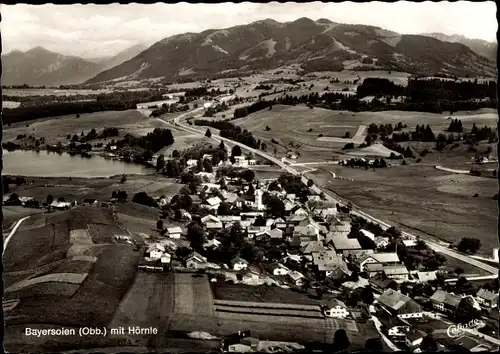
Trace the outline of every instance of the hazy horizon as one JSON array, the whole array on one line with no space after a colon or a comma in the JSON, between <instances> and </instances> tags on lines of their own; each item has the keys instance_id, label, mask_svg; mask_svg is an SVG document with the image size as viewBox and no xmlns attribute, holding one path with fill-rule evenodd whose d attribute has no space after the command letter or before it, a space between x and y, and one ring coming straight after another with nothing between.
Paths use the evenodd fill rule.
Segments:
<instances>
[{"instance_id":1,"label":"hazy horizon","mask_svg":"<svg viewBox=\"0 0 500 354\"><path fill-rule=\"evenodd\" d=\"M349 2L341 3L278 3L274 2L265 4L253 3L189 4L185 3L165 4L55 5L51 4L45 5L0 5L2 16L1 28L2 36L2 44L4 55L16 50L24 52L39 46L62 55L83 57L87 59L113 56L126 49L138 44L149 46L165 38L178 34L189 32L199 33L209 29L220 29L247 24L268 18L281 22L290 22L305 16L313 20L323 18L339 23L355 24L375 26L402 34L417 34L440 33L447 35L460 35L470 39L478 39L496 43L497 22L496 17L496 4L492 2L473 3L464 1L435 3L431 2L415 3L401 1L396 3L371 2L362 4ZM104 6L107 12L101 11ZM442 13L448 14L443 18Z\"/></svg>"}]
</instances>

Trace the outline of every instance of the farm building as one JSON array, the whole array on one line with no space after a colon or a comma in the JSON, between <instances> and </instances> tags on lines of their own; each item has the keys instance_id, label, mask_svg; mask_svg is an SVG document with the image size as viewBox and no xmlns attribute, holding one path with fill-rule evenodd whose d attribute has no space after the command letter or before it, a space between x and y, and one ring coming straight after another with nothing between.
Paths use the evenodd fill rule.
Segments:
<instances>
[{"instance_id":1,"label":"farm building","mask_svg":"<svg viewBox=\"0 0 500 354\"><path fill-rule=\"evenodd\" d=\"M372 288L375 292L382 293L389 289L396 290L397 290L398 286L396 282L392 279L388 278L381 274L369 278L369 282Z\"/></svg>"},{"instance_id":2,"label":"farm building","mask_svg":"<svg viewBox=\"0 0 500 354\"><path fill-rule=\"evenodd\" d=\"M232 269L236 271L238 271L246 269L248 266L248 262L245 260L239 257L235 257L237 258L233 258L230 263Z\"/></svg>"},{"instance_id":3,"label":"farm building","mask_svg":"<svg viewBox=\"0 0 500 354\"><path fill-rule=\"evenodd\" d=\"M476 299L479 304L485 307L490 308L494 308L498 306L498 303L499 297L498 293L495 293L483 288L480 288L476 295Z\"/></svg>"},{"instance_id":4,"label":"farm building","mask_svg":"<svg viewBox=\"0 0 500 354\"><path fill-rule=\"evenodd\" d=\"M304 275L299 272L295 271L290 271L287 275L296 286L302 286L304 283Z\"/></svg>"},{"instance_id":5,"label":"farm building","mask_svg":"<svg viewBox=\"0 0 500 354\"><path fill-rule=\"evenodd\" d=\"M186 263L186 268L195 269L205 269L207 265L207 259L196 252L193 252L191 256L187 258Z\"/></svg>"},{"instance_id":6,"label":"farm building","mask_svg":"<svg viewBox=\"0 0 500 354\"><path fill-rule=\"evenodd\" d=\"M459 304L463 297L457 295L451 294L443 290L437 290L430 298L432 304L434 308L442 312L454 313L457 309Z\"/></svg>"},{"instance_id":7,"label":"farm building","mask_svg":"<svg viewBox=\"0 0 500 354\"><path fill-rule=\"evenodd\" d=\"M283 265L278 263L279 264L275 264L270 267L273 274L273 275L278 276L278 275L282 276L286 275L290 271L288 268Z\"/></svg>"},{"instance_id":8,"label":"farm building","mask_svg":"<svg viewBox=\"0 0 500 354\"><path fill-rule=\"evenodd\" d=\"M169 237L173 239L179 239L181 238L182 230L179 226L175 227L167 228L167 232Z\"/></svg>"},{"instance_id":9,"label":"farm building","mask_svg":"<svg viewBox=\"0 0 500 354\"><path fill-rule=\"evenodd\" d=\"M187 161L187 166L189 167L193 167L197 166L198 161L194 159L191 159Z\"/></svg>"},{"instance_id":10,"label":"farm building","mask_svg":"<svg viewBox=\"0 0 500 354\"><path fill-rule=\"evenodd\" d=\"M224 226L223 225L219 219L219 218L209 214L202 218L201 221L203 225L206 229L220 229Z\"/></svg>"},{"instance_id":11,"label":"farm building","mask_svg":"<svg viewBox=\"0 0 500 354\"><path fill-rule=\"evenodd\" d=\"M334 299L330 301L324 306L324 312L325 316L335 318L340 318L344 319L348 317L349 316L349 312L346 305L342 301L337 299Z\"/></svg>"},{"instance_id":12,"label":"farm building","mask_svg":"<svg viewBox=\"0 0 500 354\"><path fill-rule=\"evenodd\" d=\"M342 253L343 251L350 250L358 250L362 249L362 248L357 239L351 239L346 236L344 237L333 237L331 240L335 249L338 253Z\"/></svg>"},{"instance_id":13,"label":"farm building","mask_svg":"<svg viewBox=\"0 0 500 354\"><path fill-rule=\"evenodd\" d=\"M407 281L409 278L409 272L405 265L385 265L383 268L383 273L389 278L393 279L398 282Z\"/></svg>"},{"instance_id":14,"label":"farm building","mask_svg":"<svg viewBox=\"0 0 500 354\"><path fill-rule=\"evenodd\" d=\"M386 311L390 314L394 316L398 316L400 318L408 318L423 317L423 311L421 306L413 300L399 291L396 291L392 289L388 289L381 294L377 299L378 304Z\"/></svg>"}]
</instances>

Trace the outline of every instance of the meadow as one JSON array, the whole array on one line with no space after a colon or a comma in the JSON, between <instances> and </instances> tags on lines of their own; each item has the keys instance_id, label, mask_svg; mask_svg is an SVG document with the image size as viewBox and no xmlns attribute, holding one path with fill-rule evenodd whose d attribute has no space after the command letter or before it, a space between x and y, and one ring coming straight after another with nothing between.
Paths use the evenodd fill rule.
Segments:
<instances>
[{"instance_id":1,"label":"meadow","mask_svg":"<svg viewBox=\"0 0 500 354\"><path fill-rule=\"evenodd\" d=\"M79 118L74 115L44 118L35 120L12 124L4 129L3 136L3 141L15 141L16 137L21 134L29 135L34 134L37 138L44 137L47 144L55 144L60 141L63 142L69 141L66 136L84 132L86 135L91 129L95 129L98 133L105 127L116 127L119 131L119 137L114 137L115 140L127 134L138 135L144 135L156 128L161 127L165 127L165 124L158 120L146 117L137 110L127 110L125 111L109 111L81 114ZM112 139L107 139L105 142Z\"/></svg>"},{"instance_id":2,"label":"meadow","mask_svg":"<svg viewBox=\"0 0 500 354\"><path fill-rule=\"evenodd\" d=\"M490 255L492 247L498 247L497 230L497 201L491 199L498 190L497 180L490 178L453 174L436 169L433 166L414 164L404 166L395 166L384 169L369 170L331 165L323 167L307 175L313 179L317 185L322 186L344 199L349 201L369 214L409 232L416 234L423 233L456 244L462 237L475 237L480 239L482 243L481 253ZM350 180L332 179L330 171L335 172L337 176L354 179Z\"/></svg>"}]
</instances>

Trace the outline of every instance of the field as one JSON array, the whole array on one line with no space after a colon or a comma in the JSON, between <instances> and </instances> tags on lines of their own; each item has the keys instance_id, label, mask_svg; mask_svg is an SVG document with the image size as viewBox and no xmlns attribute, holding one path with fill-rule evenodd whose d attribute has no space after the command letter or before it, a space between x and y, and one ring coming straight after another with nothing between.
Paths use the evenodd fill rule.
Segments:
<instances>
[{"instance_id":1,"label":"field","mask_svg":"<svg viewBox=\"0 0 500 354\"><path fill-rule=\"evenodd\" d=\"M10 229L13 224L24 217L39 214L44 212L44 210L38 209L25 208L21 206L2 206L3 218L2 226L4 230Z\"/></svg>"},{"instance_id":2,"label":"field","mask_svg":"<svg viewBox=\"0 0 500 354\"><path fill-rule=\"evenodd\" d=\"M42 202L46 200L47 195L51 194L55 198L64 197L68 200L74 200L81 201L86 198L94 198L101 202L109 200L113 191L123 190L128 194L128 198L131 200L134 194L143 191L153 196L172 195L181 189L182 185L178 184L172 179L168 179L159 175L129 175L125 183L120 183L121 176L117 176L108 178L81 178L59 177L53 178L33 177L29 177L28 180L33 183L12 188L12 192L16 193L20 196L30 196Z\"/></svg>"},{"instance_id":3,"label":"field","mask_svg":"<svg viewBox=\"0 0 500 354\"><path fill-rule=\"evenodd\" d=\"M348 168L334 165L330 165L308 175L319 185L325 187L344 199L349 200L369 214L389 223L414 233L423 232L455 244L463 237L476 237L482 240L481 252L490 255L493 248L498 247L497 232L497 202L491 198L498 190L496 179L453 174L438 170L432 166L415 164L407 166L396 166L385 169L370 170ZM330 170L339 176L353 180L331 180ZM473 197L477 192L479 197Z\"/></svg>"},{"instance_id":4,"label":"field","mask_svg":"<svg viewBox=\"0 0 500 354\"><path fill-rule=\"evenodd\" d=\"M174 283L175 289L174 312L181 314L196 314L200 316L213 316L213 301L212 292L210 288L210 284L206 276L201 277L197 277L193 274L187 273L176 273Z\"/></svg>"},{"instance_id":5,"label":"field","mask_svg":"<svg viewBox=\"0 0 500 354\"><path fill-rule=\"evenodd\" d=\"M127 134L139 135L143 135L157 127L164 127L165 124L157 120L146 117L137 110L128 110L126 111L110 111L82 114L78 119L73 115L47 118L13 124L4 130L3 141L14 141L19 134L35 134L36 137L45 137L46 144L55 144L59 141L64 142L68 141L67 135L79 134L81 132L88 133L92 128L98 132L105 127L118 127L120 138Z\"/></svg>"},{"instance_id":6,"label":"field","mask_svg":"<svg viewBox=\"0 0 500 354\"><path fill-rule=\"evenodd\" d=\"M32 297L24 299L23 304L8 314L12 317L7 318L7 324L19 324L40 323L81 326L85 325L92 326L105 326L111 321L120 300L133 280L140 254L128 246L117 244L99 247L96 251L97 260L91 272L75 294L71 297L50 295L46 294L42 297Z\"/></svg>"},{"instance_id":7,"label":"field","mask_svg":"<svg viewBox=\"0 0 500 354\"><path fill-rule=\"evenodd\" d=\"M341 150L345 142L331 142L318 140L320 133L325 137L342 137L347 131L352 137L360 125L368 126L372 123L381 124L390 124L395 125L400 122L407 125L409 130L414 130L416 125L429 124L436 135L446 130L450 122L445 115L417 112L390 111L378 112L362 112L356 113L344 111L335 111L318 108L311 109L305 106L290 106L276 105L270 110L263 110L232 121L233 123L251 131L255 136L264 140L268 143L268 152L275 146L280 154L290 147L288 143L300 144L299 151L301 155L297 162L329 160L346 152ZM470 114L463 112L456 112L453 117L460 117L465 129L470 129L474 123L479 127L486 125L494 128L499 115L491 109L483 109ZM270 143L271 139L278 141L281 146ZM266 126L269 126L270 130L266 132Z\"/></svg>"}]
</instances>

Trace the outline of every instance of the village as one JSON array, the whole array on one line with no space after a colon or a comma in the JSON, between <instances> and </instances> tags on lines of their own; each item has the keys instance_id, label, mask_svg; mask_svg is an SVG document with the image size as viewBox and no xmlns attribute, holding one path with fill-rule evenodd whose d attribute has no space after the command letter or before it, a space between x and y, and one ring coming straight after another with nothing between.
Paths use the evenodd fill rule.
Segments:
<instances>
[{"instance_id":1,"label":"village","mask_svg":"<svg viewBox=\"0 0 500 354\"><path fill-rule=\"evenodd\" d=\"M464 270L442 271L446 258L430 249L423 240L405 239L394 226L386 230L350 214L349 208L327 202L325 196L312 192L312 181L304 185L299 177L284 173L276 178L258 179L250 167L264 163L233 149L230 158L219 160L214 168L210 160L225 148L222 143L218 150L207 153L201 149L189 159L168 159L165 165L179 162L183 170L179 178L185 185L179 193L171 197L149 196L143 192L135 195L132 201L160 209L163 215L156 225L161 237L140 234L145 243L143 257L138 266L140 272L192 273L196 276L207 276L213 291L217 294L216 286L230 292L234 286L279 288L283 295L276 301L265 299L258 305L242 296L235 301L248 304L235 305L232 299L215 297L214 306L219 311L268 314L279 313L284 316L300 316L309 311L324 319L349 320L356 324L372 322L384 344L394 350L409 350L413 352L432 350L454 350L461 346L471 351L498 349L491 337L496 335L498 319L498 280L485 281L478 287L463 276ZM50 196L43 205L50 210L65 210L79 204L110 207L127 199L117 192L107 201L88 199L76 202ZM257 351L259 340L246 334L227 336L223 344L223 351ZM4 204L41 207L32 197L4 196ZM114 235L116 243L136 244L134 238L127 235ZM294 305L297 294L308 300ZM450 336L449 327L458 329L456 337ZM474 323L470 328L461 324Z\"/></svg>"}]
</instances>

